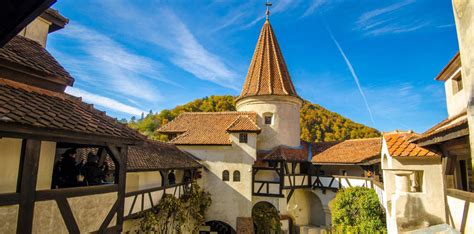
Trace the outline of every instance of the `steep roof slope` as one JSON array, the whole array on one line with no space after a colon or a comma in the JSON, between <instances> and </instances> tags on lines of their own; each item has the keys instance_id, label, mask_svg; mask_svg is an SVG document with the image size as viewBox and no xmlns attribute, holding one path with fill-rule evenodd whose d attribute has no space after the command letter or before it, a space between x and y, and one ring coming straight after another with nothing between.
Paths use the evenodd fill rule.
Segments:
<instances>
[{"instance_id":1,"label":"steep roof slope","mask_svg":"<svg viewBox=\"0 0 474 234\"><path fill-rule=\"evenodd\" d=\"M278 95L299 97L296 92L289 73L286 64L270 22L266 20L262 28L247 75L242 91L238 99L241 99L246 97L264 95Z\"/></svg>"}]
</instances>

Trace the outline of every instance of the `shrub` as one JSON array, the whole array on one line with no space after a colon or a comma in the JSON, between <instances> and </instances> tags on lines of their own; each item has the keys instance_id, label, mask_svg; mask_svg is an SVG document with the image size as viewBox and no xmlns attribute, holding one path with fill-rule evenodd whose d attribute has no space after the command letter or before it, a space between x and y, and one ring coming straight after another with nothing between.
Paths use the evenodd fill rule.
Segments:
<instances>
[{"instance_id":1,"label":"shrub","mask_svg":"<svg viewBox=\"0 0 474 234\"><path fill-rule=\"evenodd\" d=\"M338 192L335 199L329 204L331 210L333 230L337 233L386 233L385 216L384 211L379 201L376 193L371 189L360 187L353 187L351 188L343 189Z\"/></svg>"}]
</instances>

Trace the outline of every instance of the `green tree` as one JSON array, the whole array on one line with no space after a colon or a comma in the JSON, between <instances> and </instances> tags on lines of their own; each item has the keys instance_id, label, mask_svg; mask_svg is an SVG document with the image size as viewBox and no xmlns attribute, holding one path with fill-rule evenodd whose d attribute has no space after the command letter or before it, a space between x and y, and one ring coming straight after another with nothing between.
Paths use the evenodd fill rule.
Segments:
<instances>
[{"instance_id":1,"label":"green tree","mask_svg":"<svg viewBox=\"0 0 474 234\"><path fill-rule=\"evenodd\" d=\"M272 205L266 202L259 202L253 207L252 212L252 218L255 224L256 228L256 234L260 234L279 233L281 232L281 225L280 216L277 209Z\"/></svg>"},{"instance_id":2,"label":"green tree","mask_svg":"<svg viewBox=\"0 0 474 234\"><path fill-rule=\"evenodd\" d=\"M300 112L301 134L301 139L311 142L333 141L350 139L376 137L381 135L377 130L352 121L336 113L330 111L316 104L304 101ZM128 123L128 126L139 131L151 139L163 141L167 141L167 137L156 132L156 130L184 112L212 112L235 111L235 96L226 95L224 96L211 96L198 99L183 105L177 106L172 109L166 109L154 114L150 111L148 115L142 119L137 120L134 116Z\"/></svg>"},{"instance_id":3,"label":"green tree","mask_svg":"<svg viewBox=\"0 0 474 234\"><path fill-rule=\"evenodd\" d=\"M335 198L329 205L331 210L333 230L337 233L386 233L385 216L383 209L374 190L362 187L354 187L343 189L338 191Z\"/></svg>"}]
</instances>

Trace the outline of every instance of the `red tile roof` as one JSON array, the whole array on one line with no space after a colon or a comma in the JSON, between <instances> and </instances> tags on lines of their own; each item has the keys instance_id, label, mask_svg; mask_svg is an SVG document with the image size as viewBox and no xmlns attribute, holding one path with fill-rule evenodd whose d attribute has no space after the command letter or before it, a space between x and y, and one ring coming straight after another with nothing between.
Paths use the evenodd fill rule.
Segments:
<instances>
[{"instance_id":1,"label":"red tile roof","mask_svg":"<svg viewBox=\"0 0 474 234\"><path fill-rule=\"evenodd\" d=\"M230 145L231 143L229 131L258 132L259 128L256 124L256 113L252 112L187 112L180 115L172 121L158 129L158 132L166 134L174 133L178 133L180 134L169 142L171 143L181 145Z\"/></svg>"},{"instance_id":2,"label":"red tile roof","mask_svg":"<svg viewBox=\"0 0 474 234\"><path fill-rule=\"evenodd\" d=\"M4 79L0 79L0 126L25 126L29 128L43 129L45 133L51 130L60 130L72 133L86 134L91 136L101 136L110 139L122 139L123 141L130 142L142 141L145 138L140 134L115 120L104 113L81 101L81 99L64 93L55 92Z\"/></svg>"},{"instance_id":3,"label":"red tile roof","mask_svg":"<svg viewBox=\"0 0 474 234\"><path fill-rule=\"evenodd\" d=\"M384 137L390 156L395 157L419 157L424 158L437 157L441 156L438 153L431 150L410 142L410 139L413 139L413 133L387 133L382 137Z\"/></svg>"},{"instance_id":4,"label":"red tile roof","mask_svg":"<svg viewBox=\"0 0 474 234\"><path fill-rule=\"evenodd\" d=\"M132 146L128 147L127 167L127 171L133 172L172 169L178 169L197 168L201 166L195 158L191 155L178 149L175 145L156 141L146 140L143 145ZM97 148L77 148L77 157L85 162L89 153L97 154ZM115 166L110 156L106 152L106 158L104 162L108 167L109 170L114 170Z\"/></svg>"},{"instance_id":5,"label":"red tile roof","mask_svg":"<svg viewBox=\"0 0 474 234\"><path fill-rule=\"evenodd\" d=\"M237 100L247 97L262 95L279 95L299 97L292 82L283 56L272 28L268 20L263 25L248 72L242 91Z\"/></svg>"},{"instance_id":6,"label":"red tile roof","mask_svg":"<svg viewBox=\"0 0 474 234\"><path fill-rule=\"evenodd\" d=\"M127 170L130 171L146 171L151 170L195 168L202 166L191 155L178 149L175 145L172 144L154 141L146 141L144 145L129 147L128 153Z\"/></svg>"},{"instance_id":7,"label":"red tile roof","mask_svg":"<svg viewBox=\"0 0 474 234\"><path fill-rule=\"evenodd\" d=\"M38 43L22 36L16 36L4 46L0 48L0 61L4 61L32 69L47 76L51 76L58 82L67 85L73 85L74 80L71 76L56 60L49 52Z\"/></svg>"},{"instance_id":8,"label":"red tile roof","mask_svg":"<svg viewBox=\"0 0 474 234\"><path fill-rule=\"evenodd\" d=\"M434 126L416 138L412 139L411 142L422 144L432 139L442 137L448 134L458 131L464 131L464 135L468 135L468 130L467 113L465 111L461 113L450 118L444 120Z\"/></svg>"},{"instance_id":9,"label":"red tile roof","mask_svg":"<svg viewBox=\"0 0 474 234\"><path fill-rule=\"evenodd\" d=\"M287 146L278 146L269 152L267 151L261 151L257 153L257 159L260 161L268 161L266 160L275 161L308 161L308 159L310 155L308 151L313 147L307 142L302 141L300 147L296 148L289 147Z\"/></svg>"},{"instance_id":10,"label":"red tile roof","mask_svg":"<svg viewBox=\"0 0 474 234\"><path fill-rule=\"evenodd\" d=\"M311 162L317 164L355 164L378 158L379 158L381 154L382 144L381 145L382 140L379 136L378 138L356 139L342 141L330 142L322 142L314 143L313 147L315 152L312 158Z\"/></svg>"}]
</instances>

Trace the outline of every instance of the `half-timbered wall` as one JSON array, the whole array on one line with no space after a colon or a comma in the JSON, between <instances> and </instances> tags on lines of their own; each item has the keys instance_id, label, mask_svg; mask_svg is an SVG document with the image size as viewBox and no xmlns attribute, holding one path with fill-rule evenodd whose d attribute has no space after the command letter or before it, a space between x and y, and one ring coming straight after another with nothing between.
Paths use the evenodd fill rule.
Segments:
<instances>
[{"instance_id":1,"label":"half-timbered wall","mask_svg":"<svg viewBox=\"0 0 474 234\"><path fill-rule=\"evenodd\" d=\"M56 143L54 142L25 139L0 138L0 157L3 161L0 172L3 178L0 182L0 219L3 223L0 227L0 233L83 233L99 231L103 231L110 227L114 230L120 230L123 216L123 205L126 157L126 147L121 148L111 145L106 147L110 155L113 155L117 171L116 184L59 189L51 189L52 176L56 151ZM4 169L4 165L10 166Z\"/></svg>"}]
</instances>

